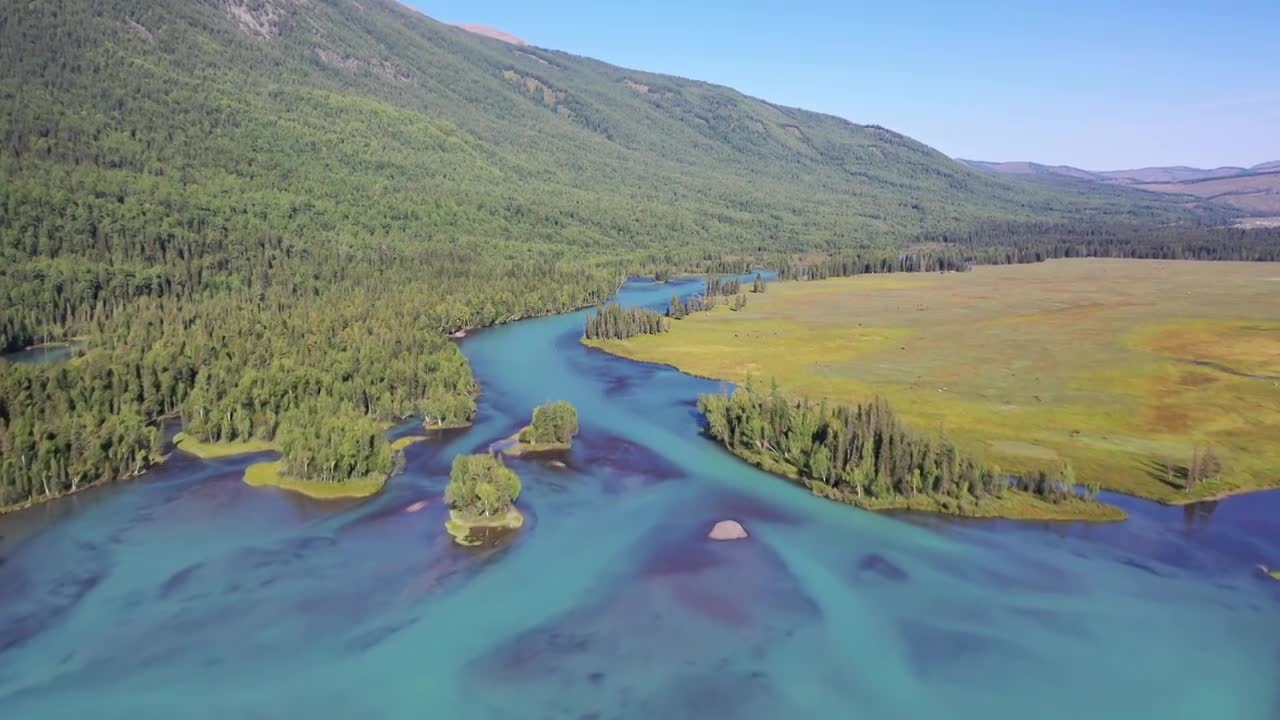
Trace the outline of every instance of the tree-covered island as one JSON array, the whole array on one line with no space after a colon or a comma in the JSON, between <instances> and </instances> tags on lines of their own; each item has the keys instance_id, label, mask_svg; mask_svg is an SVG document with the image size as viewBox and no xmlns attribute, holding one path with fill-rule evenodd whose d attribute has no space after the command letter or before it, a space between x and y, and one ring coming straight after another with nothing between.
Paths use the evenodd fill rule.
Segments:
<instances>
[{"instance_id":1,"label":"tree-covered island","mask_svg":"<svg viewBox=\"0 0 1280 720\"><path fill-rule=\"evenodd\" d=\"M514 504L521 492L521 482L516 473L505 465L499 456L487 454L457 455L452 464L450 481L446 489L445 498L451 509L446 528L458 544L475 545L483 542L485 534L495 531L519 529L523 524L523 516Z\"/></svg>"},{"instance_id":2,"label":"tree-covered island","mask_svg":"<svg viewBox=\"0 0 1280 720\"><path fill-rule=\"evenodd\" d=\"M505 454L513 456L534 452L544 452L569 450L572 446L572 439L579 431L577 412L573 405L565 401L557 401L538 406L533 413L531 423L503 443L501 451Z\"/></svg>"}]
</instances>

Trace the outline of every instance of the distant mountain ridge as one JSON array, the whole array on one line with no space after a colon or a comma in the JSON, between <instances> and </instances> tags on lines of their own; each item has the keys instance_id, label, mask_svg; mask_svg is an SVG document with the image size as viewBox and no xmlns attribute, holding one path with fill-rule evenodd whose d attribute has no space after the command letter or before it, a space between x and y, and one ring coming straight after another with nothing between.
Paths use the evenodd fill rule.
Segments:
<instances>
[{"instance_id":1,"label":"distant mountain ridge","mask_svg":"<svg viewBox=\"0 0 1280 720\"><path fill-rule=\"evenodd\" d=\"M1109 171L1091 171L1064 165L1055 166L1023 161L995 162L961 159L960 161L974 168L1002 175L1032 175L1047 179L1058 178L1122 186L1155 192L1187 195L1231 206L1254 215L1280 215L1280 160L1260 163L1249 167L1226 166L1208 169L1185 166L1161 166Z\"/></svg>"}]
</instances>

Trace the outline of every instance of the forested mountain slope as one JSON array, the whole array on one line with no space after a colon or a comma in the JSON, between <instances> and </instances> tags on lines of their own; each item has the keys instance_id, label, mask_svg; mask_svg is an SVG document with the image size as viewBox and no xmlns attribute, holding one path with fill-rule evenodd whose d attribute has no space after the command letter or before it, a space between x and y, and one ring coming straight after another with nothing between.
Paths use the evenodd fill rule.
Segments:
<instances>
[{"instance_id":1,"label":"forested mountain slope","mask_svg":"<svg viewBox=\"0 0 1280 720\"><path fill-rule=\"evenodd\" d=\"M88 355L54 369L0 365L0 506L139 471L157 455L156 420L177 413L204 440L273 439L283 424L342 406L388 421L414 412L447 423L469 416L473 383L464 360L442 332L579 306L603 298L626 272L660 267L707 268L724 259L812 251L824 254L900 246L923 234L1024 222L1191 222L1222 217L1220 211L1146 195L1031 187L973 170L892 131L774 105L713 85L623 69L561 52L509 45L441 24L391 0L45 0L6 3L0 26L0 351L72 335L90 335Z\"/></svg>"}]
</instances>

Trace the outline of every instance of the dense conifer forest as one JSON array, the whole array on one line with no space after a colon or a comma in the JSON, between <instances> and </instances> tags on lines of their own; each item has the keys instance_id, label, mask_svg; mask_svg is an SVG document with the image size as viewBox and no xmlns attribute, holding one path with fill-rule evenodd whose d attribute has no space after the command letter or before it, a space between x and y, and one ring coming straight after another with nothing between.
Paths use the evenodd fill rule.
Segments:
<instances>
[{"instance_id":1,"label":"dense conifer forest","mask_svg":"<svg viewBox=\"0 0 1280 720\"><path fill-rule=\"evenodd\" d=\"M975 172L893 131L756 100L722 87L619 68L561 52L510 46L437 23L392 0L62 0L8 4L0 24L0 352L73 336L87 339L86 354L58 366L0 365L0 506L32 501L138 473L165 453L159 422L177 416L200 441L258 438L284 444L290 469L331 481L384 464L378 446L330 459L303 434L355 449L369 438L365 422L319 423L310 403L378 423L417 414L433 425L464 423L474 411L475 379L446 333L601 303L629 272L737 272L764 264L796 277L861 268L959 269L971 262L1013 262L1086 251L1275 259L1275 235L1234 233L1221 245L1197 225L1229 218L1227 210L1147 194L1047 188ZM1114 222L1146 230L1106 230Z\"/></svg>"},{"instance_id":2,"label":"dense conifer forest","mask_svg":"<svg viewBox=\"0 0 1280 720\"><path fill-rule=\"evenodd\" d=\"M623 339L642 334L658 334L668 330L668 321L663 315L646 308L624 308L614 303L610 303L599 307L595 313L588 318L584 332L585 338L593 340Z\"/></svg>"}]
</instances>

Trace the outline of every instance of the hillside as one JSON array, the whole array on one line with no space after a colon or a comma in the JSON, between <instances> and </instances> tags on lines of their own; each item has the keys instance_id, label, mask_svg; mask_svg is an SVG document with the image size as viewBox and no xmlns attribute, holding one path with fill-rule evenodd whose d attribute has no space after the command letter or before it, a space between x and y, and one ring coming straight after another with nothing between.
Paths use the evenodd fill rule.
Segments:
<instances>
[{"instance_id":1,"label":"hillside","mask_svg":"<svg viewBox=\"0 0 1280 720\"><path fill-rule=\"evenodd\" d=\"M88 355L53 368L0 364L0 505L41 499L140 471L164 452L157 421L181 416L189 436L200 442L297 440L285 446L285 461L303 467L340 444L344 466L365 467L383 451L329 423L330 441L313 432L318 417L366 416L383 423L415 414L434 424L462 425L474 411L475 386L465 360L443 333L598 303L626 273L740 267L758 258L845 256L849 267L870 267L859 251L903 264L900 249L926 236L951 267L966 262L946 236L987 243L993 233L1020 240L1019 259L1042 256L1024 240L1042 227L1217 220L1227 215L1204 202L1120 189L1036 186L976 171L892 130L765 102L717 85L619 68L568 53L512 44L440 23L389 0L66 0L9 4L0 23L0 327L0 351L72 336L87 336ZM1256 257L1256 250L1196 240L1193 248L1161 232L1116 245L1127 255ZM1086 230L1051 252L1111 246Z\"/></svg>"},{"instance_id":2,"label":"hillside","mask_svg":"<svg viewBox=\"0 0 1280 720\"><path fill-rule=\"evenodd\" d=\"M1059 179L1081 180L1160 193L1189 196L1236 208L1250 215L1263 216L1280 214L1280 161L1261 163L1248 168L1230 166L1206 169L1183 166L1153 167L1111 171L1090 171L1068 166L1052 166L1029 162L995 162L961 160L974 168L1002 175L1031 176L1052 181Z\"/></svg>"},{"instance_id":3,"label":"hillside","mask_svg":"<svg viewBox=\"0 0 1280 720\"><path fill-rule=\"evenodd\" d=\"M1254 216L1280 216L1280 169L1267 172L1258 172L1228 177L1211 178L1171 183L1152 183L1134 184L1136 188L1157 192L1188 195L1241 209Z\"/></svg>"}]
</instances>

